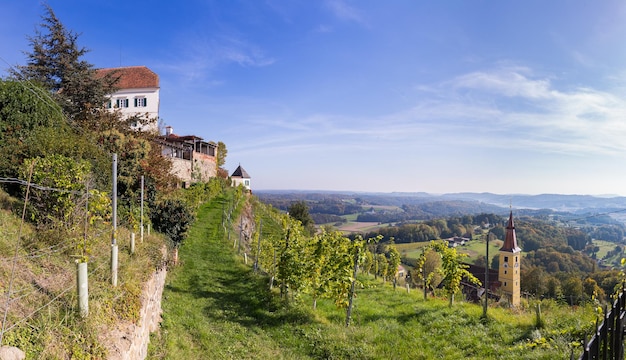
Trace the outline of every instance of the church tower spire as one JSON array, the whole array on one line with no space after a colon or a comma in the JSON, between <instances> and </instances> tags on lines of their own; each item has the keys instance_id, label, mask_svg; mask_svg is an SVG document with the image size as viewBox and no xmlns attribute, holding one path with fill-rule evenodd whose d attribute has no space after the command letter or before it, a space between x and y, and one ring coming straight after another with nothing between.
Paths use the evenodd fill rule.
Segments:
<instances>
[{"instance_id":1,"label":"church tower spire","mask_svg":"<svg viewBox=\"0 0 626 360\"><path fill-rule=\"evenodd\" d=\"M515 228L511 211L506 230L505 240L499 251L499 274L498 279L501 284L501 288L505 294L509 297L510 303L514 308L520 305L520 274L521 248L518 246L515 232Z\"/></svg>"}]
</instances>

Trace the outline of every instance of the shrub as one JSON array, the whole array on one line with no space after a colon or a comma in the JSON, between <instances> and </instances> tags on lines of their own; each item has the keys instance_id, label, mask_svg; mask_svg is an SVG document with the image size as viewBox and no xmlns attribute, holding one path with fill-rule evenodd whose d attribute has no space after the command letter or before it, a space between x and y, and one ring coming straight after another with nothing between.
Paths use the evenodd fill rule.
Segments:
<instances>
[{"instance_id":1,"label":"shrub","mask_svg":"<svg viewBox=\"0 0 626 360\"><path fill-rule=\"evenodd\" d=\"M157 203L151 214L151 221L155 230L164 234L173 242L175 247L179 246L186 237L188 228L193 220L193 215L192 211L183 201L174 199L167 199Z\"/></svg>"}]
</instances>

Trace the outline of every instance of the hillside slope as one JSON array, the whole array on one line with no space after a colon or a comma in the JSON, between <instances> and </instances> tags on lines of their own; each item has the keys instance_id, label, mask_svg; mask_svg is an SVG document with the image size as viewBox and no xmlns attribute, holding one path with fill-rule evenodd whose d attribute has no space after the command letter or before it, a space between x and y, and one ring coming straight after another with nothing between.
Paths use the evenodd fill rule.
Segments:
<instances>
[{"instance_id":1,"label":"hillside slope","mask_svg":"<svg viewBox=\"0 0 626 360\"><path fill-rule=\"evenodd\" d=\"M328 301L320 301L316 312L310 310L310 299L306 296L288 306L280 302L278 294L268 291L268 279L254 273L233 250L233 243L227 240L221 226L223 198L202 207L188 239L180 251L181 265L169 274L163 301L164 319L160 333L153 337L150 349L150 359L390 359L429 359L433 358L456 359L568 359L573 347L591 329L595 316L592 307L571 308L550 302L543 302L545 329L534 328L534 308L523 308L515 311L491 305L488 321L481 320L482 306L460 302L449 308L443 299L424 300L420 291L393 290L390 286L368 277L363 278L364 287L358 291L352 327L344 327L345 312Z\"/></svg>"}]
</instances>

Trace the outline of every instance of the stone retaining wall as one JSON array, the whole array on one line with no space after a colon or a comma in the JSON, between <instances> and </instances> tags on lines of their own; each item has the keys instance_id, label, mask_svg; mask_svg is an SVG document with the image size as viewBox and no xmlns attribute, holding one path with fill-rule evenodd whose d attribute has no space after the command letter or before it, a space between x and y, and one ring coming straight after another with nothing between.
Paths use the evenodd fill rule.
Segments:
<instances>
[{"instance_id":1,"label":"stone retaining wall","mask_svg":"<svg viewBox=\"0 0 626 360\"><path fill-rule=\"evenodd\" d=\"M142 295L142 307L140 311L140 318L137 324L129 324L125 326L114 330L111 335L113 342L109 347L109 354L108 359L113 360L126 360L145 359L147 356L147 350L151 332L158 330L161 319L161 300L167 272L165 266L155 272L149 280L145 283Z\"/></svg>"}]
</instances>

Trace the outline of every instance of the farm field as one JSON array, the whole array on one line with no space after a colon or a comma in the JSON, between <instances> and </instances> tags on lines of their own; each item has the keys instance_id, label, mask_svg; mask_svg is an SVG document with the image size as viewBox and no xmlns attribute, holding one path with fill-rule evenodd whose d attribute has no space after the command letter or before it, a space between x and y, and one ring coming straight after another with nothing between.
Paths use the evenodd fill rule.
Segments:
<instances>
[{"instance_id":1,"label":"farm field","mask_svg":"<svg viewBox=\"0 0 626 360\"><path fill-rule=\"evenodd\" d=\"M463 246L459 245L456 252L468 254L467 262L474 263L474 260L480 255L486 255L485 242L481 240L473 240ZM412 243L395 244L402 257L410 259L417 259L421 254L423 247L428 245L431 242L418 242ZM502 244L502 240L491 240L490 243L489 256L490 258L497 254Z\"/></svg>"},{"instance_id":2,"label":"farm field","mask_svg":"<svg viewBox=\"0 0 626 360\"><path fill-rule=\"evenodd\" d=\"M620 244L603 240L594 239L593 242L594 245L599 247L601 249L597 252L596 257L598 260L602 259L606 256L608 252L612 251ZM619 264L621 260L624 255L622 253L605 260L604 262L606 265L615 264Z\"/></svg>"}]
</instances>

